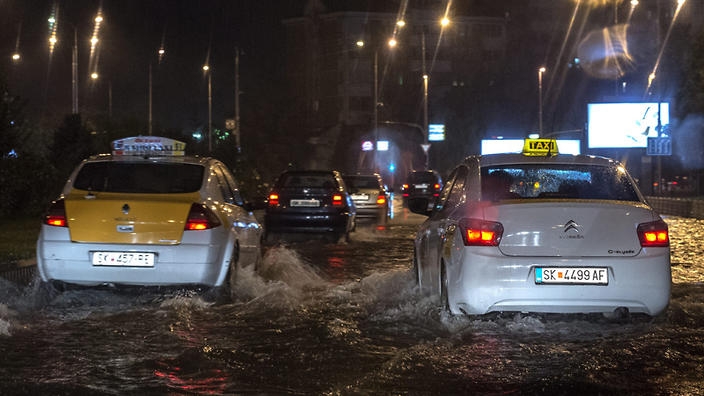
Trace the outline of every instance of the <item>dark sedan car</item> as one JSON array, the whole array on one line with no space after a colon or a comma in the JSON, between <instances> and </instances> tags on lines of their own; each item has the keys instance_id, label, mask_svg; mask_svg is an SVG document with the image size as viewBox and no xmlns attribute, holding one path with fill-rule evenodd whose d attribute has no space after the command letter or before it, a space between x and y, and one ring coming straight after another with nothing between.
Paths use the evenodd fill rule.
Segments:
<instances>
[{"instance_id":1,"label":"dark sedan car","mask_svg":"<svg viewBox=\"0 0 704 396\"><path fill-rule=\"evenodd\" d=\"M267 241L273 241L279 236L286 234L297 234L304 233L321 235L331 241L349 240L349 233L355 229L356 211L341 175L338 171L330 170L291 170L281 174L275 183L269 195L265 218L265 230L267 237Z\"/></svg>"},{"instance_id":2,"label":"dark sedan car","mask_svg":"<svg viewBox=\"0 0 704 396\"><path fill-rule=\"evenodd\" d=\"M404 206L410 199L419 198L427 198L431 204L438 197L443 185L442 179L439 173L433 170L428 170L426 171L414 171L409 174L406 182L402 186L402 195Z\"/></svg>"}]
</instances>

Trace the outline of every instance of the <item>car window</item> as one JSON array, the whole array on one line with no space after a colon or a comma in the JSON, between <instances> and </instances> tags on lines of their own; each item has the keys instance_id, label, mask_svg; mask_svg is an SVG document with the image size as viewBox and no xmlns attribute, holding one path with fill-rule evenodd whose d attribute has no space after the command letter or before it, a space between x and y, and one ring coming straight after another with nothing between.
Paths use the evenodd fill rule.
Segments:
<instances>
[{"instance_id":1,"label":"car window","mask_svg":"<svg viewBox=\"0 0 704 396\"><path fill-rule=\"evenodd\" d=\"M377 178L373 177L344 177L345 185L350 189L380 189L380 184Z\"/></svg>"},{"instance_id":2,"label":"car window","mask_svg":"<svg viewBox=\"0 0 704 396\"><path fill-rule=\"evenodd\" d=\"M466 200L465 185L468 172L467 167L461 166L454 170L447 179L444 187L439 196L435 205L435 211L444 211L455 207Z\"/></svg>"},{"instance_id":3,"label":"car window","mask_svg":"<svg viewBox=\"0 0 704 396\"><path fill-rule=\"evenodd\" d=\"M202 184L204 167L197 164L169 163L144 163L110 162L88 162L83 165L76 177L73 188L98 192L135 193L184 193L198 191Z\"/></svg>"},{"instance_id":4,"label":"car window","mask_svg":"<svg viewBox=\"0 0 704 396\"><path fill-rule=\"evenodd\" d=\"M337 184L335 178L332 174L283 174L279 181L279 186L286 188L294 188L301 187L316 188L335 189Z\"/></svg>"},{"instance_id":5,"label":"car window","mask_svg":"<svg viewBox=\"0 0 704 396\"><path fill-rule=\"evenodd\" d=\"M410 183L434 183L439 182L438 178L434 173L428 172L415 172L410 174L409 179L408 179Z\"/></svg>"},{"instance_id":6,"label":"car window","mask_svg":"<svg viewBox=\"0 0 704 396\"><path fill-rule=\"evenodd\" d=\"M638 194L623 168L616 167L584 165L550 164L522 164L518 165L495 167L483 167L481 172L482 186L482 200L489 200L515 198L546 199L553 198L589 199L609 200L639 201Z\"/></svg>"},{"instance_id":7,"label":"car window","mask_svg":"<svg viewBox=\"0 0 704 396\"><path fill-rule=\"evenodd\" d=\"M238 190L234 179L230 173L219 165L216 165L214 168L216 177L218 178L218 184L220 188L222 194L226 202L237 205L243 205L243 200Z\"/></svg>"},{"instance_id":8,"label":"car window","mask_svg":"<svg viewBox=\"0 0 704 396\"><path fill-rule=\"evenodd\" d=\"M447 199L445 203L445 208L452 208L464 202L466 198L465 187L468 171L467 167L461 166L463 167L458 168L457 172Z\"/></svg>"}]
</instances>

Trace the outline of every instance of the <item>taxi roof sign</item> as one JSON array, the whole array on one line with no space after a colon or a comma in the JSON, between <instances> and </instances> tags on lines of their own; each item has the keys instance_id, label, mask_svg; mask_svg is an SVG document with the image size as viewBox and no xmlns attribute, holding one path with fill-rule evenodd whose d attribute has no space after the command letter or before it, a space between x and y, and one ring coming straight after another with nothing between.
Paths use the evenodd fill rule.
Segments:
<instances>
[{"instance_id":1,"label":"taxi roof sign","mask_svg":"<svg viewBox=\"0 0 704 396\"><path fill-rule=\"evenodd\" d=\"M113 155L126 156L142 156L146 155L159 156L184 156L186 143L169 138L150 136L138 136L136 137L130 137L116 140L112 142Z\"/></svg>"},{"instance_id":2,"label":"taxi roof sign","mask_svg":"<svg viewBox=\"0 0 704 396\"><path fill-rule=\"evenodd\" d=\"M529 156L550 156L559 154L557 143L556 139L542 139L525 139L524 141L523 154Z\"/></svg>"}]
</instances>

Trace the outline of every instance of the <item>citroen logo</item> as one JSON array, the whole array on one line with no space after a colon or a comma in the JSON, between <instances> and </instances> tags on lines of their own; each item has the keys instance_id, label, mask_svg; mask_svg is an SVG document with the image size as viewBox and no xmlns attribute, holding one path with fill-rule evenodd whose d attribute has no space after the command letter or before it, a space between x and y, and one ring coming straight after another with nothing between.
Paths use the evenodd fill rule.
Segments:
<instances>
[{"instance_id":1,"label":"citroen logo","mask_svg":"<svg viewBox=\"0 0 704 396\"><path fill-rule=\"evenodd\" d=\"M573 220L570 220L565 224L563 232L573 231L579 234L581 227L578 223Z\"/></svg>"},{"instance_id":2,"label":"citroen logo","mask_svg":"<svg viewBox=\"0 0 704 396\"><path fill-rule=\"evenodd\" d=\"M130 207L128 204L124 204L121 209L123 214L127 215L128 213L129 215Z\"/></svg>"}]
</instances>

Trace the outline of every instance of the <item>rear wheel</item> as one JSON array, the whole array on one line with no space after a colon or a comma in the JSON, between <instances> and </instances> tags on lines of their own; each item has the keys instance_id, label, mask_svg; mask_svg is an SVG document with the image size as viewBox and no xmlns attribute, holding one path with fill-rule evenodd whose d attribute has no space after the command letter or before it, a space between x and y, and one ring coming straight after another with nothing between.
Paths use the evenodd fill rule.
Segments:
<instances>
[{"instance_id":1,"label":"rear wheel","mask_svg":"<svg viewBox=\"0 0 704 396\"><path fill-rule=\"evenodd\" d=\"M208 300L217 303L228 303L232 301L232 295L235 283L236 283L237 275L239 267L239 253L240 251L238 242L234 248L231 257L227 273L224 281L222 285L211 288L205 297Z\"/></svg>"},{"instance_id":2,"label":"rear wheel","mask_svg":"<svg viewBox=\"0 0 704 396\"><path fill-rule=\"evenodd\" d=\"M440 305L443 310L451 314L450 308L448 292L448 283L446 271L444 263L441 263L440 270Z\"/></svg>"}]
</instances>

